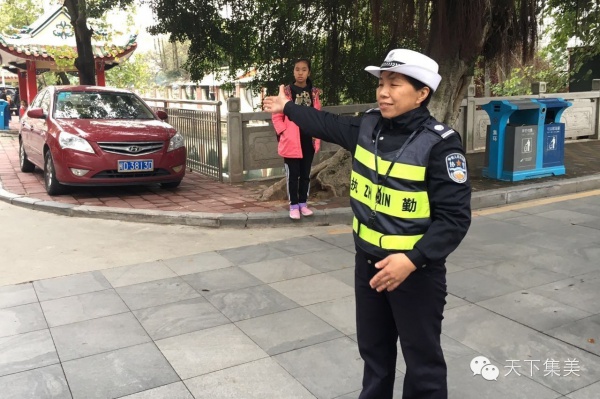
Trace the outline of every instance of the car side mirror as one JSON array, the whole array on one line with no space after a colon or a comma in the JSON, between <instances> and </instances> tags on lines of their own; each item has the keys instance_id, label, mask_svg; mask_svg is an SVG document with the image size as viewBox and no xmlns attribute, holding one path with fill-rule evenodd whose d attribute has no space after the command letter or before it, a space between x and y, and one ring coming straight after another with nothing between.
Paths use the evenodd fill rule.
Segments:
<instances>
[{"instance_id":1,"label":"car side mirror","mask_svg":"<svg viewBox=\"0 0 600 399\"><path fill-rule=\"evenodd\" d=\"M42 108L34 108L27 111L27 116L31 118L39 119L43 119L46 116Z\"/></svg>"},{"instance_id":2,"label":"car side mirror","mask_svg":"<svg viewBox=\"0 0 600 399\"><path fill-rule=\"evenodd\" d=\"M168 115L165 111L159 110L157 110L156 113L157 117L162 120L166 120L168 119Z\"/></svg>"}]
</instances>

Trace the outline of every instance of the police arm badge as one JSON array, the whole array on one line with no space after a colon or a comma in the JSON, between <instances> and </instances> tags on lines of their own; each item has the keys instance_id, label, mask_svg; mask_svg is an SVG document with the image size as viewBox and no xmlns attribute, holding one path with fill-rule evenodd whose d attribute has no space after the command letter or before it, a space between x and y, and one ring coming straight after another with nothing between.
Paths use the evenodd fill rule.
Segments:
<instances>
[{"instance_id":1,"label":"police arm badge","mask_svg":"<svg viewBox=\"0 0 600 399\"><path fill-rule=\"evenodd\" d=\"M467 168L466 159L464 155L459 153L453 153L446 156L446 165L448 173L450 179L458 183L465 183L467 180Z\"/></svg>"}]
</instances>

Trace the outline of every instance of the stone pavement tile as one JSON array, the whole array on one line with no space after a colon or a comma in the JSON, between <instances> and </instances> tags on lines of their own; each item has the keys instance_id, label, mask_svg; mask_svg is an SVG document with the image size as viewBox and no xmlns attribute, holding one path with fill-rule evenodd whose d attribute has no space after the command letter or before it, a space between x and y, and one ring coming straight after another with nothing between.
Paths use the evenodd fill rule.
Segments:
<instances>
[{"instance_id":1,"label":"stone pavement tile","mask_svg":"<svg viewBox=\"0 0 600 399\"><path fill-rule=\"evenodd\" d=\"M480 399L484 398L497 399L505 398L518 399L556 399L562 397L561 394L530 379L524 376L519 377L513 374L506 376L507 372L496 360L490 359L491 363L498 367L499 374L496 380L485 380L482 375L474 375L470 367L471 360L480 354L476 354L455 359L452 364L448 364L448 381L449 399Z\"/></svg>"},{"instance_id":2,"label":"stone pavement tile","mask_svg":"<svg viewBox=\"0 0 600 399\"><path fill-rule=\"evenodd\" d=\"M23 283L25 284L11 285L0 287L0 309L37 302L38 300L34 289L32 283Z\"/></svg>"},{"instance_id":3,"label":"stone pavement tile","mask_svg":"<svg viewBox=\"0 0 600 399\"><path fill-rule=\"evenodd\" d=\"M476 269L468 269L464 271L448 274L447 279L448 292L458 297L466 300L470 302L476 302L513 292L521 290L518 286L514 285L507 281L503 281L480 272Z\"/></svg>"},{"instance_id":4,"label":"stone pavement tile","mask_svg":"<svg viewBox=\"0 0 600 399\"><path fill-rule=\"evenodd\" d=\"M354 267L350 267L352 268L348 268L332 271L325 274L336 279L340 281L353 288L354 288L355 278L355 271Z\"/></svg>"},{"instance_id":5,"label":"stone pavement tile","mask_svg":"<svg viewBox=\"0 0 600 399\"><path fill-rule=\"evenodd\" d=\"M204 293L209 302L225 315L228 319L234 322L278 312L298 307L299 305L285 296L267 285L261 285L232 291L212 293Z\"/></svg>"},{"instance_id":6,"label":"stone pavement tile","mask_svg":"<svg viewBox=\"0 0 600 399\"><path fill-rule=\"evenodd\" d=\"M397 376L394 383L393 398L401 398L403 393L404 374L400 373L396 373ZM358 399L361 392L361 389L356 391L345 395L340 396L334 399Z\"/></svg>"},{"instance_id":7,"label":"stone pavement tile","mask_svg":"<svg viewBox=\"0 0 600 399\"><path fill-rule=\"evenodd\" d=\"M191 286L178 277L119 287L115 289L119 295L131 310L142 309L199 297L201 296Z\"/></svg>"},{"instance_id":8,"label":"stone pavement tile","mask_svg":"<svg viewBox=\"0 0 600 399\"><path fill-rule=\"evenodd\" d=\"M232 262L214 251L210 251L187 256L168 259L163 260L163 263L176 273L176 274L181 275L191 274L211 270L229 267L233 265Z\"/></svg>"},{"instance_id":9,"label":"stone pavement tile","mask_svg":"<svg viewBox=\"0 0 600 399\"><path fill-rule=\"evenodd\" d=\"M148 342L150 338L136 319L130 312L116 315L50 328L59 355L62 362L130 346Z\"/></svg>"},{"instance_id":10,"label":"stone pavement tile","mask_svg":"<svg viewBox=\"0 0 600 399\"><path fill-rule=\"evenodd\" d=\"M70 399L72 398L61 366L57 364L53 365L26 371L2 377L0 377L0 387L2 387L2 399Z\"/></svg>"},{"instance_id":11,"label":"stone pavement tile","mask_svg":"<svg viewBox=\"0 0 600 399\"><path fill-rule=\"evenodd\" d=\"M279 398L310 399L315 398L311 393L292 377L277 363L270 358L255 361L186 380L185 383L196 398L224 399L237 398L252 399Z\"/></svg>"},{"instance_id":12,"label":"stone pavement tile","mask_svg":"<svg viewBox=\"0 0 600 399\"><path fill-rule=\"evenodd\" d=\"M551 249L542 249L537 255L526 256L522 257L522 263L538 269L542 269L572 277L599 270L599 265L575 254L570 254L571 249L559 249L564 245L568 245L562 248L573 248L579 244L573 244L573 247L568 247L569 244L559 244L562 245Z\"/></svg>"},{"instance_id":13,"label":"stone pavement tile","mask_svg":"<svg viewBox=\"0 0 600 399\"><path fill-rule=\"evenodd\" d=\"M448 256L447 261L461 268L461 270L453 270L453 272L469 269L491 264L502 261L503 257L499 256L493 256L487 252L483 243L471 241L472 240L465 239L454 252L453 252Z\"/></svg>"},{"instance_id":14,"label":"stone pavement tile","mask_svg":"<svg viewBox=\"0 0 600 399\"><path fill-rule=\"evenodd\" d=\"M276 259L283 258L287 256L284 252L267 244L260 244L256 245L246 246L216 251L221 255L229 260L236 265L243 265Z\"/></svg>"},{"instance_id":15,"label":"stone pavement tile","mask_svg":"<svg viewBox=\"0 0 600 399\"><path fill-rule=\"evenodd\" d=\"M600 390L600 382L597 382L586 387L571 393L566 396L569 399L598 399Z\"/></svg>"},{"instance_id":16,"label":"stone pavement tile","mask_svg":"<svg viewBox=\"0 0 600 399\"><path fill-rule=\"evenodd\" d=\"M97 318L121 313L128 312L129 309L113 289L100 291L41 302L42 309L50 327L73 323Z\"/></svg>"},{"instance_id":17,"label":"stone pavement tile","mask_svg":"<svg viewBox=\"0 0 600 399\"><path fill-rule=\"evenodd\" d=\"M176 277L175 273L160 261L154 261L156 262L151 262L127 266L118 267L104 270L101 272L114 288L130 285L142 283L174 277Z\"/></svg>"},{"instance_id":18,"label":"stone pavement tile","mask_svg":"<svg viewBox=\"0 0 600 399\"><path fill-rule=\"evenodd\" d=\"M329 340L343 336L340 332L316 316L305 309L300 308L290 310L264 316L242 321L236 323L237 326L266 352L270 355L274 355L323 342Z\"/></svg>"},{"instance_id":19,"label":"stone pavement tile","mask_svg":"<svg viewBox=\"0 0 600 399\"><path fill-rule=\"evenodd\" d=\"M460 266L457 265L457 264L450 262L446 262L445 266L446 268L446 272L448 273L452 273L464 270L467 268Z\"/></svg>"},{"instance_id":20,"label":"stone pavement tile","mask_svg":"<svg viewBox=\"0 0 600 399\"><path fill-rule=\"evenodd\" d=\"M245 271L237 267L229 267L227 268L219 269L182 276L182 279L199 292L204 293L210 293L220 292L244 288L263 284L261 281Z\"/></svg>"},{"instance_id":21,"label":"stone pavement tile","mask_svg":"<svg viewBox=\"0 0 600 399\"><path fill-rule=\"evenodd\" d=\"M74 399L105 398L115 398L176 382L180 380L176 373L153 343L147 343L66 362L62 365Z\"/></svg>"},{"instance_id":22,"label":"stone pavement tile","mask_svg":"<svg viewBox=\"0 0 600 399\"><path fill-rule=\"evenodd\" d=\"M548 335L555 337L561 340L600 356L600 314L593 316L546 331ZM598 392L600 396L600 390Z\"/></svg>"},{"instance_id":23,"label":"stone pavement tile","mask_svg":"<svg viewBox=\"0 0 600 399\"><path fill-rule=\"evenodd\" d=\"M22 305L4 309L0 309L0 337L5 337L33 331L45 329L48 327L40 306L39 303L32 303L30 304Z\"/></svg>"},{"instance_id":24,"label":"stone pavement tile","mask_svg":"<svg viewBox=\"0 0 600 399\"><path fill-rule=\"evenodd\" d=\"M200 297L179 302L167 304L155 307L137 310L133 312L144 328L154 340L161 339L229 323L229 320L204 298Z\"/></svg>"},{"instance_id":25,"label":"stone pavement tile","mask_svg":"<svg viewBox=\"0 0 600 399\"><path fill-rule=\"evenodd\" d=\"M333 248L331 249L323 250L296 256L292 258L299 260L312 267L323 272L327 272L345 268L350 268L354 267L355 261L355 255L341 248Z\"/></svg>"},{"instance_id":26,"label":"stone pavement tile","mask_svg":"<svg viewBox=\"0 0 600 399\"><path fill-rule=\"evenodd\" d=\"M49 330L41 330L8 337L0 338L0 376L6 375L59 363L59 359L54 346Z\"/></svg>"},{"instance_id":27,"label":"stone pavement tile","mask_svg":"<svg viewBox=\"0 0 600 399\"><path fill-rule=\"evenodd\" d=\"M476 304L539 331L544 331L588 317L591 314L583 311L539 295L525 291L521 291L482 301Z\"/></svg>"},{"instance_id":28,"label":"stone pavement tile","mask_svg":"<svg viewBox=\"0 0 600 399\"><path fill-rule=\"evenodd\" d=\"M248 264L239 267L266 283L270 283L302 277L314 274L321 273L316 269L311 267L297 259L289 257Z\"/></svg>"},{"instance_id":29,"label":"stone pavement tile","mask_svg":"<svg viewBox=\"0 0 600 399\"><path fill-rule=\"evenodd\" d=\"M505 220L495 220L483 217L481 218L476 218L471 225L468 233L466 237L472 244L507 242L524 242L529 235L535 231L535 226L520 225L508 222L520 219L516 218Z\"/></svg>"},{"instance_id":30,"label":"stone pavement tile","mask_svg":"<svg viewBox=\"0 0 600 399\"><path fill-rule=\"evenodd\" d=\"M522 217L507 219L506 222L514 226L518 226L521 228L528 228L540 232L566 238L570 240L575 240L580 243L585 242L596 242L600 236L600 231L599 231L582 226L574 225L568 223L560 222L554 219L540 217L537 215L530 215Z\"/></svg>"},{"instance_id":31,"label":"stone pavement tile","mask_svg":"<svg viewBox=\"0 0 600 399\"><path fill-rule=\"evenodd\" d=\"M485 216L480 216L482 217L491 219L496 220L503 220L511 218L520 217L527 215L528 214L520 210L512 210L510 211L500 211L496 213L490 214L485 214ZM478 211L474 211L475 213Z\"/></svg>"},{"instance_id":32,"label":"stone pavement tile","mask_svg":"<svg viewBox=\"0 0 600 399\"><path fill-rule=\"evenodd\" d=\"M498 361L497 367L501 370L505 370L510 360L515 360L522 366L521 371L531 368L525 360L538 361L539 369L527 374L528 378L564 395L600 380L600 357L572 346L480 307L476 305L470 305L453 309L445 313L445 319L443 327L443 333L487 357ZM545 367L544 363L549 360L558 361L561 369L561 376L544 376ZM577 358L580 376L573 375L564 375L566 362ZM472 374L466 369L465 373L471 378Z\"/></svg>"},{"instance_id":33,"label":"stone pavement tile","mask_svg":"<svg viewBox=\"0 0 600 399\"><path fill-rule=\"evenodd\" d=\"M514 259L511 255L511 259L490 265L477 268L477 272L501 281L505 281L513 285L523 289L534 287L552 282L561 280L570 276L550 270L532 262L537 258L534 256L525 258L520 260Z\"/></svg>"},{"instance_id":34,"label":"stone pavement tile","mask_svg":"<svg viewBox=\"0 0 600 399\"><path fill-rule=\"evenodd\" d=\"M96 271L92 272L76 274L67 276L35 281L33 284L40 301L44 301L54 299L75 295L108 289L112 288L107 279L103 276L101 272Z\"/></svg>"},{"instance_id":35,"label":"stone pavement tile","mask_svg":"<svg viewBox=\"0 0 600 399\"><path fill-rule=\"evenodd\" d=\"M306 236L304 237L296 237L284 240L275 241L267 244L269 246L285 253L286 255L291 256L304 254L337 248L335 246L322 240L320 240L312 236Z\"/></svg>"},{"instance_id":36,"label":"stone pavement tile","mask_svg":"<svg viewBox=\"0 0 600 399\"><path fill-rule=\"evenodd\" d=\"M599 286L592 281L585 281L585 275L580 277L566 279L531 289L530 292L541 295L559 302L582 310L594 314L598 313L598 298Z\"/></svg>"},{"instance_id":37,"label":"stone pavement tile","mask_svg":"<svg viewBox=\"0 0 600 399\"><path fill-rule=\"evenodd\" d=\"M363 362L360 357L355 343L347 337L336 339L288 352L275 356L276 361L315 396L320 399L335 398L359 390L362 385Z\"/></svg>"},{"instance_id":38,"label":"stone pavement tile","mask_svg":"<svg viewBox=\"0 0 600 399\"><path fill-rule=\"evenodd\" d=\"M354 296L347 297L324 302L308 306L305 308L338 330L347 335L351 335L356 333L356 305Z\"/></svg>"},{"instance_id":39,"label":"stone pavement tile","mask_svg":"<svg viewBox=\"0 0 600 399\"><path fill-rule=\"evenodd\" d=\"M562 209L560 209L549 211L537 213L536 216L550 219L555 220L568 225L568 224L581 225L582 223L594 221L600 221L600 218L592 216L588 214L577 212L572 210L564 209L564 203Z\"/></svg>"},{"instance_id":40,"label":"stone pavement tile","mask_svg":"<svg viewBox=\"0 0 600 399\"><path fill-rule=\"evenodd\" d=\"M219 370L267 357L266 353L233 324L225 325L181 335L156 341L158 347L182 379L187 379Z\"/></svg>"},{"instance_id":41,"label":"stone pavement tile","mask_svg":"<svg viewBox=\"0 0 600 399\"><path fill-rule=\"evenodd\" d=\"M343 233L317 234L312 237L314 237L339 247L350 247L354 248L354 241L352 232L345 232ZM347 229L350 230L350 228Z\"/></svg>"},{"instance_id":42,"label":"stone pavement tile","mask_svg":"<svg viewBox=\"0 0 600 399\"><path fill-rule=\"evenodd\" d=\"M123 397L120 399L194 399L194 398L186 386L183 382L177 382L170 384L166 385Z\"/></svg>"},{"instance_id":43,"label":"stone pavement tile","mask_svg":"<svg viewBox=\"0 0 600 399\"><path fill-rule=\"evenodd\" d=\"M471 303L454 295L449 293L446 298L446 304L444 308L444 310L448 310L453 308L470 304Z\"/></svg>"},{"instance_id":44,"label":"stone pavement tile","mask_svg":"<svg viewBox=\"0 0 600 399\"><path fill-rule=\"evenodd\" d=\"M334 299L350 296L354 294L354 290L346 284L326 274L319 274L270 284L271 287L277 290L300 305L305 306Z\"/></svg>"}]
</instances>

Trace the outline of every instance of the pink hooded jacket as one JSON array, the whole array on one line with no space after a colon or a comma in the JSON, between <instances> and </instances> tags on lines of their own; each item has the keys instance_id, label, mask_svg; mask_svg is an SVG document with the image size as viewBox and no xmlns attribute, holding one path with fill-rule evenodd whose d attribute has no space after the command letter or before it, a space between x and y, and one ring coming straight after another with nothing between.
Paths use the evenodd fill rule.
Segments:
<instances>
[{"instance_id":1,"label":"pink hooded jacket","mask_svg":"<svg viewBox=\"0 0 600 399\"><path fill-rule=\"evenodd\" d=\"M278 153L281 157L288 158L303 158L300 140L300 131L297 125L291 121L282 113L277 113L272 115L272 121L276 132L279 137L278 149ZM319 98L319 89L314 87L312 88L313 108L320 110L321 108L321 104ZM292 101L292 95L290 86L288 84L284 90L287 98ZM315 154L320 149L320 139L313 139L313 143L315 150Z\"/></svg>"}]
</instances>

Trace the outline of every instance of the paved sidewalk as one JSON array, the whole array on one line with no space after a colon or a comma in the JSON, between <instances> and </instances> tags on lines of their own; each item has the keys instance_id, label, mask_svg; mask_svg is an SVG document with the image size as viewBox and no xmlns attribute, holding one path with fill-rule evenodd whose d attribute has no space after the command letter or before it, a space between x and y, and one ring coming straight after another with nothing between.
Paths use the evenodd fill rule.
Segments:
<instances>
[{"instance_id":1,"label":"paved sidewalk","mask_svg":"<svg viewBox=\"0 0 600 399\"><path fill-rule=\"evenodd\" d=\"M250 399L357 398L360 387L362 362L357 352L353 288L353 249L351 233L333 233L210 252L20 284L0 287L0 384L3 398L166 398ZM448 259L448 295L442 339L449 370L450 399L598 399L600 392L600 196L589 194L580 198L534 207L515 207L509 211L480 211L463 245ZM497 381L488 372L474 375L469 364L477 356L485 356L498 370ZM404 364L399 358L395 398L401 398Z\"/></svg>"}]
</instances>

